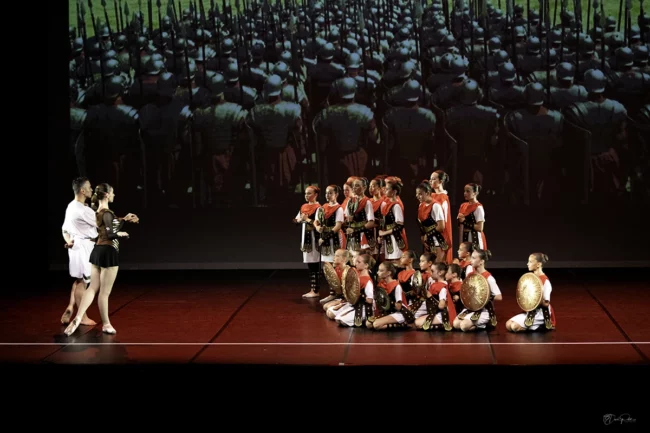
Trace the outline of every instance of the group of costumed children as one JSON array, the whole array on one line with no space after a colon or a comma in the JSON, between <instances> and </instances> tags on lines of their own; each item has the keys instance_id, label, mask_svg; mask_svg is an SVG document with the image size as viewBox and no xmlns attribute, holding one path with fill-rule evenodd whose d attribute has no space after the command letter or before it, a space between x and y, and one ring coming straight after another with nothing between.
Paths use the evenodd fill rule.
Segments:
<instances>
[{"instance_id":1,"label":"group of costumed children","mask_svg":"<svg viewBox=\"0 0 650 433\"><path fill-rule=\"evenodd\" d=\"M404 206L400 198L403 186L401 179L394 176L379 176L371 180L351 176L343 186L344 199L342 205L337 202L342 189L337 185L328 185L325 191L326 203L319 203L320 188L309 185L305 190L305 203L292 221L302 226L300 245L304 261L309 267L311 288L302 298L319 298L321 264L331 263L341 285L346 271L353 266L360 280L359 300L352 305L330 285L330 295L320 301L328 318L343 326L365 327L376 330L413 327L424 330L453 330L472 331L497 325L493 301L502 301L502 295L495 279L485 267L491 256L484 233L485 211L477 199L481 185L469 184L464 187L464 202L460 207L457 221L461 243L458 249L458 258L453 258L452 226L449 199L444 188L449 179L445 172L438 170L416 187L416 196L419 201L418 220L424 252L419 258L409 247L404 226ZM506 328L513 332L549 329L548 322L555 328L555 315L550 305L551 283L542 270L549 258L543 253L534 253L529 256L528 270L538 276L543 284L543 299L537 309L519 314L507 321ZM486 279L490 290L490 300L481 310L470 311L464 307L460 297L462 281L473 273L479 273ZM413 267L418 260L419 272Z\"/></svg>"}]
</instances>

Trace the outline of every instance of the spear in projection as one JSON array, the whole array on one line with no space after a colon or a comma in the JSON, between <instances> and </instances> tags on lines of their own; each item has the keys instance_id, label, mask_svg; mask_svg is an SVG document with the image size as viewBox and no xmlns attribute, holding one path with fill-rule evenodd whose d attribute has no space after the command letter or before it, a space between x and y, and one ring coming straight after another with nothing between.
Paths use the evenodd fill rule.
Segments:
<instances>
[{"instance_id":1,"label":"spear in projection","mask_svg":"<svg viewBox=\"0 0 650 433\"><path fill-rule=\"evenodd\" d=\"M152 0L148 0L147 4L148 14L149 30L148 28L149 39L152 39L153 33L153 9ZM160 29L161 34L162 33L162 29Z\"/></svg>"},{"instance_id":2,"label":"spear in projection","mask_svg":"<svg viewBox=\"0 0 650 433\"><path fill-rule=\"evenodd\" d=\"M625 46L629 46L631 34L631 18L632 0L626 0L625 9Z\"/></svg>"},{"instance_id":3,"label":"spear in projection","mask_svg":"<svg viewBox=\"0 0 650 433\"><path fill-rule=\"evenodd\" d=\"M551 47L550 42L550 36L551 32L550 27L550 18L547 13L550 13L550 0L545 0L546 15L546 20L545 24L546 30L546 51L547 87L547 99L550 106L551 100L551 90L550 67L550 51ZM579 66L579 59L578 64Z\"/></svg>"},{"instance_id":4,"label":"spear in projection","mask_svg":"<svg viewBox=\"0 0 650 433\"><path fill-rule=\"evenodd\" d=\"M560 11L560 25L562 28L562 39L560 39L560 63L564 61L564 24L562 21L562 15L563 17L565 10L566 12L567 2L569 0L562 0L562 2L560 6L561 10Z\"/></svg>"},{"instance_id":5,"label":"spear in projection","mask_svg":"<svg viewBox=\"0 0 650 433\"><path fill-rule=\"evenodd\" d=\"M646 23L643 23L645 24L641 26L641 36L642 42L648 42L647 36L647 32L644 31L645 26L646 28ZM644 13L644 0L640 0L640 10L639 17L641 18L645 16Z\"/></svg>"},{"instance_id":6,"label":"spear in projection","mask_svg":"<svg viewBox=\"0 0 650 433\"><path fill-rule=\"evenodd\" d=\"M203 0L201 0L199 4L200 8L200 27L202 31L202 45L201 50L202 48L203 64L203 77L204 87L207 87L207 63L208 63L206 55L206 43L208 42L208 38L206 36L206 20L205 11L204 7Z\"/></svg>"},{"instance_id":7,"label":"spear in projection","mask_svg":"<svg viewBox=\"0 0 650 433\"><path fill-rule=\"evenodd\" d=\"M619 0L619 8L617 26L617 32L620 32L620 25L622 16L623 4L623 0ZM604 35L604 31L603 29L603 33Z\"/></svg>"},{"instance_id":8,"label":"spear in projection","mask_svg":"<svg viewBox=\"0 0 650 433\"><path fill-rule=\"evenodd\" d=\"M178 71L177 70L177 61L175 43L175 38L176 26L178 26L178 19L175 12L173 0L169 0L167 6L167 14L171 19L171 27L170 31L171 43L171 48L173 59L173 64L174 72Z\"/></svg>"},{"instance_id":9,"label":"spear in projection","mask_svg":"<svg viewBox=\"0 0 650 433\"><path fill-rule=\"evenodd\" d=\"M118 0L113 0L114 6L114 10L116 25L116 30L118 33L122 31L121 30L119 15L119 11Z\"/></svg>"},{"instance_id":10,"label":"spear in projection","mask_svg":"<svg viewBox=\"0 0 650 433\"><path fill-rule=\"evenodd\" d=\"M365 26L363 12L360 8L358 11L358 24L357 22L359 35L362 51L362 65L365 65L366 52L365 45L365 40L363 32ZM368 92L368 77L364 66L364 75L365 91Z\"/></svg>"},{"instance_id":11,"label":"spear in projection","mask_svg":"<svg viewBox=\"0 0 650 433\"><path fill-rule=\"evenodd\" d=\"M142 35L144 32L144 19L142 11L142 7L141 0L138 0L139 15L140 29L140 34Z\"/></svg>"},{"instance_id":12,"label":"spear in projection","mask_svg":"<svg viewBox=\"0 0 650 433\"><path fill-rule=\"evenodd\" d=\"M506 0L507 14L510 18L511 26L511 38L512 54L513 52L512 58L512 62L515 68L516 72L517 79L517 83L519 83L518 58L516 48L516 41L514 9L514 0Z\"/></svg>"},{"instance_id":13,"label":"spear in projection","mask_svg":"<svg viewBox=\"0 0 650 433\"><path fill-rule=\"evenodd\" d=\"M490 38L490 28L489 19L487 11L487 1L483 1L482 6L482 13L484 21L485 31L483 53L484 51L484 61L485 83L485 95L489 98L489 85L488 62L488 41Z\"/></svg>"},{"instance_id":14,"label":"spear in projection","mask_svg":"<svg viewBox=\"0 0 650 433\"><path fill-rule=\"evenodd\" d=\"M115 44L115 41L112 30L110 25L108 13L106 9L106 0L101 0L101 5L102 5L105 18L107 27L109 32L109 36L112 43Z\"/></svg>"},{"instance_id":15,"label":"spear in projection","mask_svg":"<svg viewBox=\"0 0 650 433\"><path fill-rule=\"evenodd\" d=\"M92 0L88 0L88 7L90 11L91 16L91 20L92 20L94 24L95 36L99 41L98 43L100 51L99 59L100 61L100 66L101 78L100 76L102 91L102 97L105 97L104 68L103 49L103 45L101 41L98 37L97 29L97 25L95 21L94 13L93 11Z\"/></svg>"},{"instance_id":16,"label":"spear in projection","mask_svg":"<svg viewBox=\"0 0 650 433\"><path fill-rule=\"evenodd\" d=\"M235 4L237 12L235 17L236 23L231 20L232 25L233 23L233 34L237 28L237 34L235 38L236 43L235 47L236 51L236 59L238 71L239 86L240 90L240 95L241 105L244 106L244 86L242 82L242 73L241 62L239 58L239 50L241 42L241 19L239 9L239 0L235 0ZM235 25L238 27L234 27Z\"/></svg>"},{"instance_id":17,"label":"spear in projection","mask_svg":"<svg viewBox=\"0 0 650 433\"><path fill-rule=\"evenodd\" d=\"M160 46L161 54L164 54L164 47L163 32L161 14L161 9L160 11L161 5L161 0L156 0L157 11L158 17L159 30L160 42Z\"/></svg>"},{"instance_id":18,"label":"spear in projection","mask_svg":"<svg viewBox=\"0 0 650 433\"><path fill-rule=\"evenodd\" d=\"M94 84L95 81L90 62L90 58L88 54L87 27L85 19L86 12L85 5L81 0L79 0L78 4L80 12L79 18L81 22L81 27L80 25L82 39L83 43L84 61L84 66L86 80L90 76L90 81Z\"/></svg>"},{"instance_id":19,"label":"spear in projection","mask_svg":"<svg viewBox=\"0 0 650 433\"><path fill-rule=\"evenodd\" d=\"M420 0L416 0L415 9L415 13L414 28L416 36L416 54L418 63L421 65L421 34L422 22L423 10L422 5ZM425 79L423 74L421 74L421 79L420 84L422 92L423 101L423 105L427 104L425 87L424 84Z\"/></svg>"},{"instance_id":20,"label":"spear in projection","mask_svg":"<svg viewBox=\"0 0 650 433\"><path fill-rule=\"evenodd\" d=\"M292 59L292 63L291 68L293 73L294 79L294 97L298 106L302 102L299 100L298 91L298 85L299 83L297 74L297 70L299 66L299 62L297 68L296 66L298 59L297 52L295 44L295 36L298 29L297 23L297 19L293 11L288 26L291 47ZM305 191L304 170L301 170L300 178L301 180L301 187L303 191ZM304 141L304 146L308 145L308 141ZM306 119L306 114L302 116ZM295 141L299 142L299 138ZM302 129L306 131L305 127ZM302 114L302 108L301 111Z\"/></svg>"},{"instance_id":21,"label":"spear in projection","mask_svg":"<svg viewBox=\"0 0 650 433\"><path fill-rule=\"evenodd\" d=\"M184 48L187 85L188 91L189 105L191 111L193 107L193 92L191 80L190 64L189 62L187 30L184 26L182 30L184 40L185 38ZM190 157L191 165L191 181L192 193L193 207L196 208L196 195L195 178L194 155L193 142L192 138L192 134L190 131L189 138Z\"/></svg>"},{"instance_id":22,"label":"spear in projection","mask_svg":"<svg viewBox=\"0 0 650 433\"><path fill-rule=\"evenodd\" d=\"M211 7L212 11L212 16L213 26L216 38L216 43L218 51L218 61L217 59L218 67L218 71L222 71L221 66L221 59L223 54L222 50L221 39L221 30L217 26L216 18L219 13L218 5L213 1L215 0L210 0ZM218 22L221 24L221 17Z\"/></svg>"},{"instance_id":23,"label":"spear in projection","mask_svg":"<svg viewBox=\"0 0 650 433\"><path fill-rule=\"evenodd\" d=\"M601 11L601 28L602 32L601 43L601 69L604 74L605 71L605 29L604 31L605 25L604 2L604 0L603 0L600 5Z\"/></svg>"},{"instance_id":24,"label":"spear in projection","mask_svg":"<svg viewBox=\"0 0 650 433\"><path fill-rule=\"evenodd\" d=\"M93 24L93 28L96 39L98 37L98 33L97 24L95 18L92 4L92 0L88 0L88 6L91 16L91 20ZM101 49L101 45L100 43L100 47Z\"/></svg>"},{"instance_id":25,"label":"spear in projection","mask_svg":"<svg viewBox=\"0 0 650 433\"><path fill-rule=\"evenodd\" d=\"M116 3L116 15L119 19L119 23L120 32L123 32L125 27L124 23L123 8L122 10L121 0L114 0Z\"/></svg>"},{"instance_id":26,"label":"spear in projection","mask_svg":"<svg viewBox=\"0 0 650 433\"><path fill-rule=\"evenodd\" d=\"M580 33L582 26L582 13L581 4L580 0L574 0L574 10L576 17L576 60L575 79L577 80L579 76L580 48L581 41L580 40Z\"/></svg>"},{"instance_id":27,"label":"spear in projection","mask_svg":"<svg viewBox=\"0 0 650 433\"><path fill-rule=\"evenodd\" d=\"M130 9L129 8L128 3L125 2L124 9L124 16L125 14L128 20L128 18L130 13ZM131 33L131 31L135 31L135 29L134 28L130 28L129 30L128 28L128 33ZM134 27L130 24L129 25L130 27Z\"/></svg>"}]
</instances>

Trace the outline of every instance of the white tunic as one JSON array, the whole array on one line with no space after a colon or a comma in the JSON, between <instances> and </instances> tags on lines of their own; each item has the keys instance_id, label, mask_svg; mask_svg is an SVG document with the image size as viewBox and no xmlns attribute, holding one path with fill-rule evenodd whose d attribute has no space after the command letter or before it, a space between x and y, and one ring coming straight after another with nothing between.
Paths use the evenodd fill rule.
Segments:
<instances>
[{"instance_id":1,"label":"white tunic","mask_svg":"<svg viewBox=\"0 0 650 433\"><path fill-rule=\"evenodd\" d=\"M534 318L532 326L528 327L524 324L527 314L528 313L522 313L515 316L511 319L521 327L525 329L534 330L545 324L543 312L541 308L537 308L535 317ZM550 302L552 287L549 279L547 279L543 286L543 299L548 302Z\"/></svg>"},{"instance_id":2,"label":"white tunic","mask_svg":"<svg viewBox=\"0 0 650 433\"><path fill-rule=\"evenodd\" d=\"M64 222L62 226L62 230L68 233L74 242L73 247L68 249L69 261L69 271L71 276L75 278L82 278L89 283L91 272L90 256L95 244L91 239L95 239L98 235L96 221L96 215L92 208L81 203L74 199L66 208Z\"/></svg>"},{"instance_id":3,"label":"white tunic","mask_svg":"<svg viewBox=\"0 0 650 433\"><path fill-rule=\"evenodd\" d=\"M392 233L389 237L382 237L382 246L385 256L386 260L396 260L401 258L402 252L397 245L397 241ZM392 210L395 220L395 224L404 225L404 215L401 206L397 202L392 206ZM387 245L389 241L392 245L393 249L393 253L388 253ZM382 211L390 203L385 202L381 204Z\"/></svg>"},{"instance_id":4,"label":"white tunic","mask_svg":"<svg viewBox=\"0 0 650 433\"><path fill-rule=\"evenodd\" d=\"M311 252L303 252L303 263L316 263L320 262L320 255L314 233L315 233L315 229L310 232L312 248ZM304 245L304 240L306 227L306 223L302 223L301 234L301 239L300 244L301 250ZM295 219L300 221L301 215L300 210L295 218Z\"/></svg>"},{"instance_id":5,"label":"white tunic","mask_svg":"<svg viewBox=\"0 0 650 433\"><path fill-rule=\"evenodd\" d=\"M328 255L321 254L321 261L333 263L335 253L334 242L333 238L328 241L330 243L331 253ZM336 211L336 215L335 219L336 223L344 223L344 211L340 206ZM317 218L326 211L321 207L317 211ZM340 232L336 234L338 236Z\"/></svg>"},{"instance_id":6,"label":"white tunic","mask_svg":"<svg viewBox=\"0 0 650 433\"><path fill-rule=\"evenodd\" d=\"M442 207L439 203L435 202L434 202L432 207L431 210L431 217L432 217L434 221L438 222L439 221L444 221L446 224L446 218ZM440 245L436 237L433 237L434 245L436 247L440 247Z\"/></svg>"},{"instance_id":7,"label":"white tunic","mask_svg":"<svg viewBox=\"0 0 650 433\"><path fill-rule=\"evenodd\" d=\"M354 307L348 303L344 303L346 304L338 310L335 319L339 323L348 327L354 326L354 322L355 312ZM364 289L365 296L369 299L372 299L374 295L374 286L371 278L367 283ZM366 320L365 306L362 310L362 320Z\"/></svg>"},{"instance_id":8,"label":"white tunic","mask_svg":"<svg viewBox=\"0 0 650 433\"><path fill-rule=\"evenodd\" d=\"M473 324L479 329L484 329L489 321L489 311L484 307L482 311L481 311L479 319ZM491 274L487 279L488 284L490 288L491 295L494 296L500 295L501 293L496 281ZM469 311L464 319L469 321L473 312ZM467 311L467 309L463 309L459 315Z\"/></svg>"}]
</instances>

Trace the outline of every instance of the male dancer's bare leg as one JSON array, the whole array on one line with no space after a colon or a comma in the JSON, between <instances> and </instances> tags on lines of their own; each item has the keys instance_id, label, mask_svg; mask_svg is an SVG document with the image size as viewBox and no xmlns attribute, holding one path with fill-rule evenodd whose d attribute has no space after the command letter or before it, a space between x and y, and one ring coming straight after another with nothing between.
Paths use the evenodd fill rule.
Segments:
<instances>
[{"instance_id":1,"label":"male dancer's bare leg","mask_svg":"<svg viewBox=\"0 0 650 433\"><path fill-rule=\"evenodd\" d=\"M74 311L74 307L80 305L83 294L87 286L83 279L76 279L73 284L70 297L70 302L63 315L61 318L61 324L68 324L72 315ZM82 325L91 326L95 326L96 322L88 317L85 312L80 323Z\"/></svg>"}]
</instances>

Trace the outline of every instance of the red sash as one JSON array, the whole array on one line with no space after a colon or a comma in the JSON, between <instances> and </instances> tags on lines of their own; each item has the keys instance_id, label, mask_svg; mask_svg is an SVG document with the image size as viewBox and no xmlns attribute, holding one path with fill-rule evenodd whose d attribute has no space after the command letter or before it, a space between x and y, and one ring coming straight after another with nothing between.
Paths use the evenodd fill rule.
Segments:
<instances>
[{"instance_id":1,"label":"red sash","mask_svg":"<svg viewBox=\"0 0 650 433\"><path fill-rule=\"evenodd\" d=\"M381 287L385 289L388 295L390 295L399 284L399 281L395 280L394 280L389 283L384 282L386 281L381 281L378 285L378 287ZM404 306L408 305L407 302L406 297L403 290L402 291L402 297L401 302ZM396 302L399 302L401 300L396 299Z\"/></svg>"},{"instance_id":2,"label":"red sash","mask_svg":"<svg viewBox=\"0 0 650 433\"><path fill-rule=\"evenodd\" d=\"M491 273L487 271L485 271L481 273L482 276L487 279L491 276ZM476 273L476 271L474 269L473 271L466 275L467 276L471 275L472 274Z\"/></svg>"},{"instance_id":3,"label":"red sash","mask_svg":"<svg viewBox=\"0 0 650 433\"><path fill-rule=\"evenodd\" d=\"M460 293L460 290L462 285L462 281L456 281L458 282L450 283L449 288L452 295L455 295Z\"/></svg>"},{"instance_id":4,"label":"red sash","mask_svg":"<svg viewBox=\"0 0 650 433\"><path fill-rule=\"evenodd\" d=\"M383 196L382 198L375 200L372 199L370 200L373 207L373 211L375 214L380 211L381 204L385 201L385 198Z\"/></svg>"},{"instance_id":5,"label":"red sash","mask_svg":"<svg viewBox=\"0 0 650 433\"><path fill-rule=\"evenodd\" d=\"M416 270L404 270L398 273L398 281L401 283L406 283L413 275L415 271Z\"/></svg>"},{"instance_id":6,"label":"red sash","mask_svg":"<svg viewBox=\"0 0 650 433\"><path fill-rule=\"evenodd\" d=\"M464 202L466 203L461 204L460 208L459 213L463 214L466 217L477 209L480 204L481 206L480 202L472 203L468 202Z\"/></svg>"},{"instance_id":7,"label":"red sash","mask_svg":"<svg viewBox=\"0 0 650 433\"><path fill-rule=\"evenodd\" d=\"M308 215L313 215L313 213L321 206L318 202L313 204L306 203L301 206L300 211L301 213L305 213Z\"/></svg>"},{"instance_id":8,"label":"red sash","mask_svg":"<svg viewBox=\"0 0 650 433\"><path fill-rule=\"evenodd\" d=\"M331 205L327 203L322 206L324 211L324 217L325 219L329 219L341 206L340 204Z\"/></svg>"},{"instance_id":9,"label":"red sash","mask_svg":"<svg viewBox=\"0 0 650 433\"><path fill-rule=\"evenodd\" d=\"M362 294L365 293L365 288L369 281L370 281L373 279L369 276L360 276L360 290Z\"/></svg>"},{"instance_id":10,"label":"red sash","mask_svg":"<svg viewBox=\"0 0 650 433\"><path fill-rule=\"evenodd\" d=\"M439 281L432 284L429 288L429 292L433 295L439 295L442 289L447 288L448 290L447 298L445 302L448 311L449 319L450 323L452 323L456 317L457 313L456 314L455 306L451 297L451 292L450 294L447 282L439 282Z\"/></svg>"}]
</instances>

